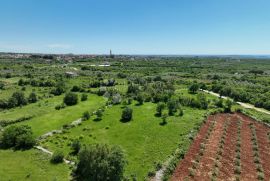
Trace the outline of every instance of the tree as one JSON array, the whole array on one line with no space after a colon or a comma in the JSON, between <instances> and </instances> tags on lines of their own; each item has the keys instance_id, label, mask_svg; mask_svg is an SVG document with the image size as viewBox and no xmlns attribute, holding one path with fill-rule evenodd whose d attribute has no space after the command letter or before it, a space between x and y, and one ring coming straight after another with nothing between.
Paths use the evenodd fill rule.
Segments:
<instances>
[{"instance_id":1,"label":"tree","mask_svg":"<svg viewBox=\"0 0 270 181\"><path fill-rule=\"evenodd\" d=\"M197 83L193 83L189 88L189 92L195 94L199 89L199 85Z\"/></svg>"},{"instance_id":2,"label":"tree","mask_svg":"<svg viewBox=\"0 0 270 181\"><path fill-rule=\"evenodd\" d=\"M62 163L64 158L64 156L63 152L59 151L55 151L57 152L54 152L52 156L50 161L52 162L50 163L59 164L57 163Z\"/></svg>"},{"instance_id":3,"label":"tree","mask_svg":"<svg viewBox=\"0 0 270 181\"><path fill-rule=\"evenodd\" d=\"M78 154L81 148L81 144L79 140L74 140L71 145L71 154L76 155Z\"/></svg>"},{"instance_id":4,"label":"tree","mask_svg":"<svg viewBox=\"0 0 270 181\"><path fill-rule=\"evenodd\" d=\"M65 92L66 88L66 86L64 82L62 81L61 81L57 83L56 88L51 91L51 93L57 96L58 95L60 95Z\"/></svg>"},{"instance_id":5,"label":"tree","mask_svg":"<svg viewBox=\"0 0 270 181\"><path fill-rule=\"evenodd\" d=\"M203 109L207 109L208 107L208 103L205 95L201 93L197 95L197 99L200 105L200 108Z\"/></svg>"},{"instance_id":6,"label":"tree","mask_svg":"<svg viewBox=\"0 0 270 181\"><path fill-rule=\"evenodd\" d=\"M0 81L0 90L4 90L5 84L4 83Z\"/></svg>"},{"instance_id":7,"label":"tree","mask_svg":"<svg viewBox=\"0 0 270 181\"><path fill-rule=\"evenodd\" d=\"M81 89L79 86L75 85L74 85L71 90L73 92L79 92Z\"/></svg>"},{"instance_id":8,"label":"tree","mask_svg":"<svg viewBox=\"0 0 270 181\"><path fill-rule=\"evenodd\" d=\"M157 116L161 116L162 114L163 109L164 110L166 105L164 104L166 103L160 102L157 104L156 110L156 114Z\"/></svg>"},{"instance_id":9,"label":"tree","mask_svg":"<svg viewBox=\"0 0 270 181\"><path fill-rule=\"evenodd\" d=\"M103 111L100 109L96 111L96 115L98 120L101 120L103 115Z\"/></svg>"},{"instance_id":10,"label":"tree","mask_svg":"<svg viewBox=\"0 0 270 181\"><path fill-rule=\"evenodd\" d=\"M143 94L138 94L137 98L136 98L138 102L138 105L142 105L144 101L144 99L142 95Z\"/></svg>"},{"instance_id":11,"label":"tree","mask_svg":"<svg viewBox=\"0 0 270 181\"><path fill-rule=\"evenodd\" d=\"M224 112L229 113L231 112L231 108L233 103L230 99L227 99L225 103L224 110Z\"/></svg>"},{"instance_id":12,"label":"tree","mask_svg":"<svg viewBox=\"0 0 270 181\"><path fill-rule=\"evenodd\" d=\"M37 102L37 97L35 93L33 92L29 95L28 100L28 102L33 103Z\"/></svg>"},{"instance_id":13,"label":"tree","mask_svg":"<svg viewBox=\"0 0 270 181\"><path fill-rule=\"evenodd\" d=\"M68 106L76 105L78 101L78 97L77 94L70 92L66 94L64 98L64 103Z\"/></svg>"},{"instance_id":14,"label":"tree","mask_svg":"<svg viewBox=\"0 0 270 181\"><path fill-rule=\"evenodd\" d=\"M179 102L175 99L169 99L169 101L167 103L168 113L170 116L174 114L177 110L177 109L179 106Z\"/></svg>"},{"instance_id":15,"label":"tree","mask_svg":"<svg viewBox=\"0 0 270 181\"><path fill-rule=\"evenodd\" d=\"M183 110L180 106L179 109L179 116L181 116L181 118L184 114Z\"/></svg>"},{"instance_id":16,"label":"tree","mask_svg":"<svg viewBox=\"0 0 270 181\"><path fill-rule=\"evenodd\" d=\"M216 106L220 108L223 108L223 99L221 98L219 98L215 103Z\"/></svg>"},{"instance_id":17,"label":"tree","mask_svg":"<svg viewBox=\"0 0 270 181\"><path fill-rule=\"evenodd\" d=\"M16 101L16 106L20 106L28 104L27 103L27 101L25 97L23 92L14 92L12 95L12 99L13 97Z\"/></svg>"},{"instance_id":18,"label":"tree","mask_svg":"<svg viewBox=\"0 0 270 181\"><path fill-rule=\"evenodd\" d=\"M167 114L163 114L162 117L162 123L161 121L160 125L163 126L167 124L167 119L168 115Z\"/></svg>"},{"instance_id":19,"label":"tree","mask_svg":"<svg viewBox=\"0 0 270 181\"><path fill-rule=\"evenodd\" d=\"M122 121L127 122L131 120L132 118L133 110L131 108L127 107L125 107L122 112L122 118L121 116L122 120Z\"/></svg>"},{"instance_id":20,"label":"tree","mask_svg":"<svg viewBox=\"0 0 270 181\"><path fill-rule=\"evenodd\" d=\"M88 99L88 95L86 94L82 94L81 97L81 101L86 101Z\"/></svg>"},{"instance_id":21,"label":"tree","mask_svg":"<svg viewBox=\"0 0 270 181\"><path fill-rule=\"evenodd\" d=\"M124 157L124 154L120 147L116 146L110 147L106 145L96 144L98 145L94 145L84 148L79 154L79 162L74 172L75 178L76 180L85 181L119 181L123 179L124 166L126 165L126 161Z\"/></svg>"},{"instance_id":22,"label":"tree","mask_svg":"<svg viewBox=\"0 0 270 181\"><path fill-rule=\"evenodd\" d=\"M16 149L28 149L32 148L35 144L35 140L32 132L31 127L30 127L26 125L19 125L21 126L16 125L12 125L12 126L6 128L3 132L2 137L0 141L2 147L6 148L10 148L14 147Z\"/></svg>"},{"instance_id":23,"label":"tree","mask_svg":"<svg viewBox=\"0 0 270 181\"><path fill-rule=\"evenodd\" d=\"M25 81L22 79L21 78L18 82L19 87L20 86L24 86L25 85Z\"/></svg>"},{"instance_id":24,"label":"tree","mask_svg":"<svg viewBox=\"0 0 270 181\"><path fill-rule=\"evenodd\" d=\"M87 112L84 112L82 118L83 120L87 120L90 119L90 115L89 111L85 111Z\"/></svg>"}]
</instances>

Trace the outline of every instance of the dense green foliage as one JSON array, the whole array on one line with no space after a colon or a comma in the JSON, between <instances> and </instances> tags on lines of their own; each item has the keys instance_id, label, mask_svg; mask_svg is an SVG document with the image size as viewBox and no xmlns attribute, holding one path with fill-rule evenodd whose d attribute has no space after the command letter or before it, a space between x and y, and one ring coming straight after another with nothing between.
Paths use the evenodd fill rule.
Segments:
<instances>
[{"instance_id":1,"label":"dense green foliage","mask_svg":"<svg viewBox=\"0 0 270 181\"><path fill-rule=\"evenodd\" d=\"M113 146L115 147L108 147L107 145L103 145L97 144L99 145L95 145L84 148L79 154L79 162L76 169L74 173L75 175L75 179L81 181L121 181L123 177L124 167L126 163L123 152L120 148L120 147Z\"/></svg>"},{"instance_id":2,"label":"dense green foliage","mask_svg":"<svg viewBox=\"0 0 270 181\"><path fill-rule=\"evenodd\" d=\"M122 114L121 121L126 122L130 121L132 118L133 110L130 108L129 107L125 107L122 112Z\"/></svg>"},{"instance_id":3,"label":"dense green foliage","mask_svg":"<svg viewBox=\"0 0 270 181\"><path fill-rule=\"evenodd\" d=\"M228 96L237 101L250 103L258 107L269 109L270 85L269 77L270 61L266 59L254 59L227 57L179 57L137 56L133 57L123 56L108 57L104 56L91 57L82 59L78 57L67 60L57 58L53 55L44 56L35 55L25 59L16 59L0 58L0 129L4 130L1 135L12 126L28 125L32 127L33 137L38 138L51 131L62 129L63 133L54 135L48 138L38 139L38 145L43 145L53 152L64 151L60 156L78 162L77 154L87 145L97 143L103 143L121 146L126 154L129 164L125 166L124 173L125 179L131 179L144 180L147 175L154 175L154 168L159 168L175 150L179 144L186 149L190 143L189 139L203 119L204 114L210 111L221 111L230 112L235 110L235 103L217 98L205 93L199 89L211 90L224 96ZM33 181L38 177L38 169L33 168L36 164L31 158L25 157L26 167L34 170ZM245 110L251 115L255 115L265 122L270 122L269 116L250 110ZM2 173L4 180L18 180L25 177L11 177L10 174ZM7 150L6 157L0 161L4 163L11 160L14 155ZM51 164L45 165L46 170L50 170L51 175L57 175L50 168L60 168ZM61 167L61 173L66 179L69 172ZM25 174L26 172L19 164L13 168L22 169ZM30 134L19 139L19 141L26 140ZM105 63L111 66L99 66ZM11 132L5 135L12 136ZM49 163L50 158L45 159ZM22 156L17 159L23 160ZM9 170L13 171L12 165ZM55 179L50 176L50 180Z\"/></svg>"},{"instance_id":4,"label":"dense green foliage","mask_svg":"<svg viewBox=\"0 0 270 181\"><path fill-rule=\"evenodd\" d=\"M64 98L64 101L63 101L66 105L70 106L75 105L78 103L78 98L77 94L70 92L66 94Z\"/></svg>"},{"instance_id":5,"label":"dense green foliage","mask_svg":"<svg viewBox=\"0 0 270 181\"><path fill-rule=\"evenodd\" d=\"M51 163L57 164L63 162L64 156L63 152L59 151L58 151L54 153L53 154L50 161L51 161Z\"/></svg>"},{"instance_id":6,"label":"dense green foliage","mask_svg":"<svg viewBox=\"0 0 270 181\"><path fill-rule=\"evenodd\" d=\"M2 136L0 140L0 146L1 146L4 148L27 149L28 149L34 146L35 142L31 128L31 127L24 125L21 126L13 125L9 127L8 127L3 131Z\"/></svg>"}]
</instances>

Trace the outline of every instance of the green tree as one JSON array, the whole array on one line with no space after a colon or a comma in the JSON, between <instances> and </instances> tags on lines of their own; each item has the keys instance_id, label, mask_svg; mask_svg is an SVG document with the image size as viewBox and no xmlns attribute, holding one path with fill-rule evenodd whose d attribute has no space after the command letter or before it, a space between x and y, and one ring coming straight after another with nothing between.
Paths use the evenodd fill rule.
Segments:
<instances>
[{"instance_id":1,"label":"green tree","mask_svg":"<svg viewBox=\"0 0 270 181\"><path fill-rule=\"evenodd\" d=\"M75 178L76 180L85 181L121 181L123 178L124 168L126 164L126 161L124 157L124 154L120 147L115 146L111 147L104 145L96 144L98 145L94 145L84 148L79 154L79 162L74 172Z\"/></svg>"},{"instance_id":2,"label":"green tree","mask_svg":"<svg viewBox=\"0 0 270 181\"><path fill-rule=\"evenodd\" d=\"M64 103L68 106L76 105L78 102L78 98L77 94L70 92L66 94L64 98Z\"/></svg>"},{"instance_id":3,"label":"green tree","mask_svg":"<svg viewBox=\"0 0 270 181\"><path fill-rule=\"evenodd\" d=\"M157 105L156 110L156 114L157 116L161 116L163 111L164 110L166 106L164 102L159 102Z\"/></svg>"},{"instance_id":4,"label":"green tree","mask_svg":"<svg viewBox=\"0 0 270 181\"><path fill-rule=\"evenodd\" d=\"M101 120L103 115L103 110L100 109L96 111L96 115L98 120Z\"/></svg>"},{"instance_id":5,"label":"green tree","mask_svg":"<svg viewBox=\"0 0 270 181\"><path fill-rule=\"evenodd\" d=\"M27 103L27 101L25 97L23 92L14 92L12 95L12 97L16 99L16 104L17 102L16 106L20 106L28 104Z\"/></svg>"},{"instance_id":6,"label":"green tree","mask_svg":"<svg viewBox=\"0 0 270 181\"><path fill-rule=\"evenodd\" d=\"M189 88L189 92L193 94L197 93L197 92L199 89L199 85L197 83L193 83Z\"/></svg>"},{"instance_id":7,"label":"green tree","mask_svg":"<svg viewBox=\"0 0 270 181\"><path fill-rule=\"evenodd\" d=\"M57 152L54 152L52 156L50 161L52 162L50 163L59 164L57 163L62 163L64 159L64 155L63 152L59 151L55 151Z\"/></svg>"},{"instance_id":8,"label":"green tree","mask_svg":"<svg viewBox=\"0 0 270 181\"><path fill-rule=\"evenodd\" d=\"M35 139L34 139L32 131L30 127L26 125L13 125L11 126L6 128L3 132L0 142L2 147L6 148L10 148L14 147L16 149L27 149L32 148L35 144Z\"/></svg>"},{"instance_id":9,"label":"green tree","mask_svg":"<svg viewBox=\"0 0 270 181\"><path fill-rule=\"evenodd\" d=\"M81 101L86 101L88 99L88 95L86 94L82 94L81 97Z\"/></svg>"},{"instance_id":10,"label":"green tree","mask_svg":"<svg viewBox=\"0 0 270 181\"><path fill-rule=\"evenodd\" d=\"M37 102L37 97L35 93L36 92L32 92L29 96L28 98L28 102L33 103Z\"/></svg>"},{"instance_id":11,"label":"green tree","mask_svg":"<svg viewBox=\"0 0 270 181\"><path fill-rule=\"evenodd\" d=\"M73 141L71 145L71 154L76 155L78 154L81 148L81 144L79 140L78 141L77 139Z\"/></svg>"},{"instance_id":12,"label":"green tree","mask_svg":"<svg viewBox=\"0 0 270 181\"><path fill-rule=\"evenodd\" d=\"M132 119L133 111L131 108L127 107L125 107L122 112L122 118L121 116L122 120L122 121L127 122L131 120Z\"/></svg>"},{"instance_id":13,"label":"green tree","mask_svg":"<svg viewBox=\"0 0 270 181\"><path fill-rule=\"evenodd\" d=\"M174 114L177 110L177 109L179 106L179 102L175 99L169 99L169 101L167 103L168 113L170 116Z\"/></svg>"},{"instance_id":14,"label":"green tree","mask_svg":"<svg viewBox=\"0 0 270 181\"><path fill-rule=\"evenodd\" d=\"M224 112L229 113L231 112L231 108L233 103L230 99L228 99L225 101Z\"/></svg>"},{"instance_id":15,"label":"green tree","mask_svg":"<svg viewBox=\"0 0 270 181\"><path fill-rule=\"evenodd\" d=\"M142 95L143 94L138 94L137 98L136 96L136 100L137 100L139 105L142 105L144 101L144 99Z\"/></svg>"},{"instance_id":16,"label":"green tree","mask_svg":"<svg viewBox=\"0 0 270 181\"><path fill-rule=\"evenodd\" d=\"M89 111L85 111L83 114L82 118L83 120L87 120L90 119L90 115Z\"/></svg>"}]
</instances>

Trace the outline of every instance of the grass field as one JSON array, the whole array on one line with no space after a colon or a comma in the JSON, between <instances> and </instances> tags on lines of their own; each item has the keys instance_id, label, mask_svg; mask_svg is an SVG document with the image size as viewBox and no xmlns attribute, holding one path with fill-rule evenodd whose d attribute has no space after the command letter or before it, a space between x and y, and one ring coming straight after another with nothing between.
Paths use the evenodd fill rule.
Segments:
<instances>
[{"instance_id":1,"label":"grass field","mask_svg":"<svg viewBox=\"0 0 270 181\"><path fill-rule=\"evenodd\" d=\"M47 154L44 154L39 151L31 149L33 150L23 151L0 150L0 181L20 181L29 180L52 181L67 181L70 176L70 171L67 165L61 164L56 165L49 162L50 158Z\"/></svg>"},{"instance_id":2,"label":"grass field","mask_svg":"<svg viewBox=\"0 0 270 181\"><path fill-rule=\"evenodd\" d=\"M149 170L154 170L155 163L163 163L175 150L180 142L187 146L189 145L189 141L188 136L195 126L201 122L206 111L187 108L184 108L184 116L182 117L175 116L169 117L167 126L160 126L161 118L154 116L156 107L156 104L150 103L146 103L141 106L132 105L134 113L132 122L124 123L120 122L122 107L119 105L108 108L105 112L102 120L97 122L93 121L94 118L85 122L80 126L70 129L68 133L53 136L43 143L43 145L51 150L55 150L59 149L64 150L66 155L70 152L69 143L74 139L80 139L82 143L86 144L101 143L107 143L111 145L120 145L125 151L128 161L128 165L126 169L125 175L129 175L133 174L137 176L138 180L142 180L147 174Z\"/></svg>"},{"instance_id":3,"label":"grass field","mask_svg":"<svg viewBox=\"0 0 270 181\"><path fill-rule=\"evenodd\" d=\"M17 119L21 117L33 116L33 118L27 121L18 124L26 124L32 127L35 136L39 136L47 132L52 130L59 129L65 124L67 124L80 118L85 111L89 111L93 112L94 111L101 106L105 104L105 98L94 95L88 95L88 100L84 102L80 102L80 103L74 106L67 107L64 109L59 110L55 110L55 106L62 103L63 99L63 96L58 96L48 99L40 101L34 104L30 104L21 108L17 108L2 112L1 112L0 116L0 120L12 120Z\"/></svg>"}]
</instances>

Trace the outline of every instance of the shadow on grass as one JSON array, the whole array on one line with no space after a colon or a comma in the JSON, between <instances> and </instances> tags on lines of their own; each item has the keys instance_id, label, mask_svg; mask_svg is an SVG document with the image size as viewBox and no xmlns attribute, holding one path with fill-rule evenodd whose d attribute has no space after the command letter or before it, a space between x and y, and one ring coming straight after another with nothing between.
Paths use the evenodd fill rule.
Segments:
<instances>
[{"instance_id":1,"label":"shadow on grass","mask_svg":"<svg viewBox=\"0 0 270 181\"><path fill-rule=\"evenodd\" d=\"M167 125L167 121L163 121L159 123L160 126L164 126Z\"/></svg>"},{"instance_id":2,"label":"shadow on grass","mask_svg":"<svg viewBox=\"0 0 270 181\"><path fill-rule=\"evenodd\" d=\"M131 121L132 120L120 119L120 122L125 123L127 123Z\"/></svg>"},{"instance_id":3,"label":"shadow on grass","mask_svg":"<svg viewBox=\"0 0 270 181\"><path fill-rule=\"evenodd\" d=\"M99 122L103 119L101 118L96 118L92 120L95 122Z\"/></svg>"}]
</instances>

